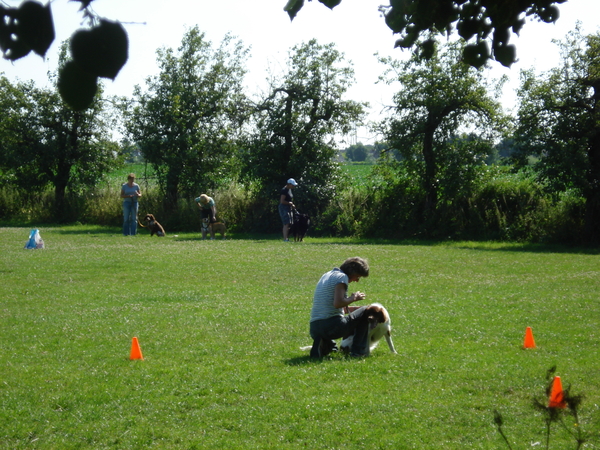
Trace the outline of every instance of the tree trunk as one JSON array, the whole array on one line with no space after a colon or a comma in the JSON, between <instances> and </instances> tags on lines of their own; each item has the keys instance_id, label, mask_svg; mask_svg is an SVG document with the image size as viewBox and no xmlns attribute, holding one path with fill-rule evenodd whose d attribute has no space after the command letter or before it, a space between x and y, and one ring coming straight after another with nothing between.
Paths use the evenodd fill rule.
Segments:
<instances>
[{"instance_id":1,"label":"tree trunk","mask_svg":"<svg viewBox=\"0 0 600 450\"><path fill-rule=\"evenodd\" d=\"M586 195L586 206L585 221L584 238L587 243L596 244L600 243L600 132L595 132L590 141L590 148L588 152L589 165L588 180L588 191Z\"/></svg>"},{"instance_id":2,"label":"tree trunk","mask_svg":"<svg viewBox=\"0 0 600 450\"><path fill-rule=\"evenodd\" d=\"M588 162L589 160L588 183L588 191L586 197L586 208L584 237L586 242L594 244L600 243L600 125L600 86L600 81L597 80L592 84L594 92L594 104L592 114L596 125L592 131L589 139Z\"/></svg>"},{"instance_id":3,"label":"tree trunk","mask_svg":"<svg viewBox=\"0 0 600 450\"><path fill-rule=\"evenodd\" d=\"M165 196L164 203L165 211L172 213L176 212L178 208L178 199L179 173L174 173L174 169L170 169L167 175L165 190Z\"/></svg>"},{"instance_id":4,"label":"tree trunk","mask_svg":"<svg viewBox=\"0 0 600 450\"><path fill-rule=\"evenodd\" d=\"M67 148L63 157L61 157L57 163L56 173L54 178L55 192L54 216L57 222L67 222L71 219L67 213L66 196L66 190L70 183L71 170L75 159L77 158L79 146L79 129L81 117L81 113L74 113L73 120L66 144Z\"/></svg>"},{"instance_id":5,"label":"tree trunk","mask_svg":"<svg viewBox=\"0 0 600 450\"><path fill-rule=\"evenodd\" d=\"M423 154L425 166L425 172L424 181L426 194L425 203L425 212L426 216L430 216L436 208L437 204L437 179L436 159L434 149L434 135L435 127L429 127L424 136L423 147Z\"/></svg>"},{"instance_id":6,"label":"tree trunk","mask_svg":"<svg viewBox=\"0 0 600 450\"><path fill-rule=\"evenodd\" d=\"M293 104L294 98L289 94L286 100L285 115L285 137L284 135L285 143L285 150L289 156L292 152L293 146L293 126L292 122L293 112Z\"/></svg>"},{"instance_id":7,"label":"tree trunk","mask_svg":"<svg viewBox=\"0 0 600 450\"><path fill-rule=\"evenodd\" d=\"M59 166L54 180L54 218L58 223L67 222L69 217L66 217L66 204L65 200L68 184L69 186L69 175L71 171L71 166L67 163L63 161Z\"/></svg>"}]
</instances>

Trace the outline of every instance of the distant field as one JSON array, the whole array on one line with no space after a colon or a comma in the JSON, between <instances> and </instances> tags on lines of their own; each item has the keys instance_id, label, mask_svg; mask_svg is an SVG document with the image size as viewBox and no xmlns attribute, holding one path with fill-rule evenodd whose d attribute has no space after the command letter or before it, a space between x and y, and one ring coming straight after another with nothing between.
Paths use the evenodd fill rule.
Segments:
<instances>
[{"instance_id":1,"label":"distant field","mask_svg":"<svg viewBox=\"0 0 600 450\"><path fill-rule=\"evenodd\" d=\"M342 169L346 172L351 175L356 182L355 185L364 183L364 182L370 173L374 165L360 164L351 164L350 163L342 165Z\"/></svg>"},{"instance_id":2,"label":"distant field","mask_svg":"<svg viewBox=\"0 0 600 450\"><path fill-rule=\"evenodd\" d=\"M129 173L134 173L138 179L141 179L146 172L151 178L153 176L153 172L152 168L150 164L127 164L126 166L120 169L116 170L112 172L108 175L109 179L115 182L125 183L127 181L127 177Z\"/></svg>"},{"instance_id":3,"label":"distant field","mask_svg":"<svg viewBox=\"0 0 600 450\"><path fill-rule=\"evenodd\" d=\"M137 237L122 237L118 228L76 226L40 229L46 250L22 250L30 230L22 228L0 228L0 449L497 449L507 448L493 426L493 410L501 411L513 449L545 448L545 422L531 404L534 396L545 401L546 371L555 365L565 387L585 395L578 424L567 416L564 428L553 427L550 449L576 448L570 433L580 429L590 434L590 448L597 448L600 419L600 330L600 255L593 251L529 245L458 242L445 244L310 238L299 244L283 244L279 237L202 241L197 233L150 238L143 230ZM321 274L356 254L371 262L371 276L349 287L367 293L367 300L382 302L391 313L397 356L383 344L367 359L353 360L337 354L321 361L311 361L299 347L309 344L308 321L314 287ZM145 360L128 360L132 337L138 337ZM532 326L537 348L522 350L525 327Z\"/></svg>"},{"instance_id":4,"label":"distant field","mask_svg":"<svg viewBox=\"0 0 600 450\"><path fill-rule=\"evenodd\" d=\"M128 164L123 168L113 172L108 176L112 179L125 182L128 174L132 172L136 174L136 176L141 177L145 171L152 176L153 173L151 165L139 164ZM372 169L373 165L361 164L351 164L347 163L342 165L342 169L354 177L362 180L366 178Z\"/></svg>"}]
</instances>

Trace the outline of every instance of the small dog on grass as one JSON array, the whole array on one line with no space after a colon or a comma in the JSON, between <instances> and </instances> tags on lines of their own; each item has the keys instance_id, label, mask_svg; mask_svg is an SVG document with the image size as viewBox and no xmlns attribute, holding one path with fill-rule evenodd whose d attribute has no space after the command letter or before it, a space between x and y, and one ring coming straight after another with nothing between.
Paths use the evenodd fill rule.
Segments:
<instances>
[{"instance_id":1,"label":"small dog on grass","mask_svg":"<svg viewBox=\"0 0 600 450\"><path fill-rule=\"evenodd\" d=\"M147 226L149 229L151 233L151 237L155 234L160 237L162 237L166 236L164 229L161 224L157 221L153 215L154 214L147 214L145 217L144 221L146 221L148 225Z\"/></svg>"},{"instance_id":2,"label":"small dog on grass","mask_svg":"<svg viewBox=\"0 0 600 450\"><path fill-rule=\"evenodd\" d=\"M210 233L212 239L215 233L220 233L222 238L225 239L226 237L226 225L221 222L210 223L210 218L202 218L202 227L203 235L206 235L206 233Z\"/></svg>"},{"instance_id":3,"label":"small dog on grass","mask_svg":"<svg viewBox=\"0 0 600 450\"><path fill-rule=\"evenodd\" d=\"M389 314L383 305L378 303L374 303L367 306L364 314L367 314L369 325L369 343L370 351L376 348L382 338L386 339L389 348L392 353L397 353L394 347L391 337L391 324ZM343 338L340 348L342 352L349 353L353 340L354 334Z\"/></svg>"}]
</instances>

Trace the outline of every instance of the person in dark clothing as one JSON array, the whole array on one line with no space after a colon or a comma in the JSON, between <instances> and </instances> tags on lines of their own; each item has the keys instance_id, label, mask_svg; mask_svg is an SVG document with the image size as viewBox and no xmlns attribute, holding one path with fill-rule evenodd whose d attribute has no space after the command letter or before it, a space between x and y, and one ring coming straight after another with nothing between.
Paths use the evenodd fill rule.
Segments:
<instances>
[{"instance_id":1,"label":"person in dark clothing","mask_svg":"<svg viewBox=\"0 0 600 450\"><path fill-rule=\"evenodd\" d=\"M280 200L278 208L283 225L283 238L284 242L289 242L288 238L290 226L293 220L293 211L295 207L293 203L293 189L299 184L292 178L290 178L280 192Z\"/></svg>"}]
</instances>

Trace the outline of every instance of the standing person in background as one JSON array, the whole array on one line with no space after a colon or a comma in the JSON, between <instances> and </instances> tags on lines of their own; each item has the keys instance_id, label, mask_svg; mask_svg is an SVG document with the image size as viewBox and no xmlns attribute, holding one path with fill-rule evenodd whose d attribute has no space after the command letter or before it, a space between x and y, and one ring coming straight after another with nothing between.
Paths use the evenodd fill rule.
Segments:
<instances>
[{"instance_id":1,"label":"standing person in background","mask_svg":"<svg viewBox=\"0 0 600 450\"><path fill-rule=\"evenodd\" d=\"M216 205L214 199L204 194L199 195L195 200L199 207L201 212L201 218L202 236L204 240L206 237L206 232L209 227L209 224L216 223ZM214 239L214 232L211 226L210 231L211 235L211 239Z\"/></svg>"},{"instance_id":2,"label":"standing person in background","mask_svg":"<svg viewBox=\"0 0 600 450\"><path fill-rule=\"evenodd\" d=\"M122 185L121 192L121 197L123 200L122 206L123 210L123 236L136 235L137 229L138 203L138 199L142 196L139 185L135 183L135 174L131 173L127 176L128 181Z\"/></svg>"},{"instance_id":3,"label":"standing person in background","mask_svg":"<svg viewBox=\"0 0 600 450\"><path fill-rule=\"evenodd\" d=\"M293 211L295 207L293 203L293 194L292 190L299 184L292 178L290 178L280 192L280 201L278 206L279 212L283 225L283 242L289 242L288 236L291 223L292 223Z\"/></svg>"}]
</instances>

